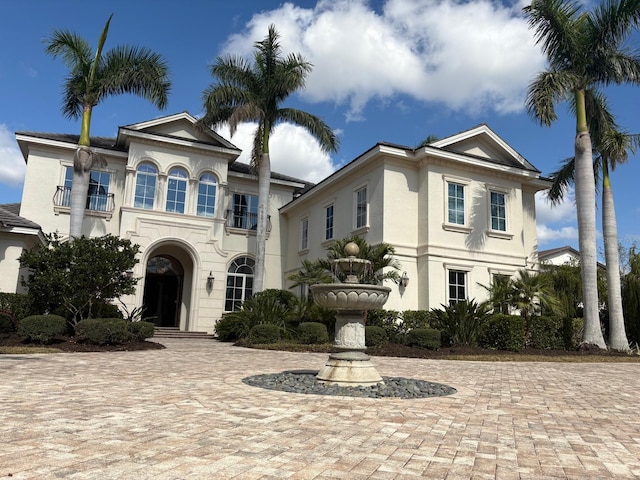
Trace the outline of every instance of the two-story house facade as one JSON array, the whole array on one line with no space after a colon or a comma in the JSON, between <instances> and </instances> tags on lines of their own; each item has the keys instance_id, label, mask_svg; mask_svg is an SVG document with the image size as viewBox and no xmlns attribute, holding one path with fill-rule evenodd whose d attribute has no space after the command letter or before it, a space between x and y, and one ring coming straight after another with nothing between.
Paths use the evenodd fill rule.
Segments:
<instances>
[{"instance_id":1,"label":"two-story house facade","mask_svg":"<svg viewBox=\"0 0 640 480\"><path fill-rule=\"evenodd\" d=\"M272 173L264 288L289 288L288 276L301 268L301 261L325 256L325 249L335 240L357 233L372 244L386 242L393 246L408 284L394 287L386 308L400 310L432 308L451 301L486 297L486 292L479 284L489 285L493 275L513 275L519 268L535 268L537 251L534 193L549 186L538 171L484 124L418 149L380 142L315 186L288 176ZM157 325L177 327L187 331L211 331L223 313L237 309L252 293L257 203L257 179L245 164L237 162L241 150L213 131L196 127L196 119L186 112L118 128L116 138L92 137L92 148L106 160L106 167L92 171L82 232L88 236L114 234L140 245L140 260L132 274L140 280L135 294L122 299L129 310L144 305L147 316L155 316ZM13 223L21 225L21 231L0 235L0 249L7 245L0 272L16 279L5 282L7 291L20 291L17 258L20 248L33 248L40 231L68 237L72 163L79 136L17 131L16 137L27 165L21 206Z\"/></svg>"}]
</instances>

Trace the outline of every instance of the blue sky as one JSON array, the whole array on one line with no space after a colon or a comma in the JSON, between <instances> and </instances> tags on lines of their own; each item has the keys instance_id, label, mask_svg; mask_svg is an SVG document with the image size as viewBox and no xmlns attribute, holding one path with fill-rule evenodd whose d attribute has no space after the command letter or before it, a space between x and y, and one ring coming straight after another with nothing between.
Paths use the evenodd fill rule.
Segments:
<instances>
[{"instance_id":1,"label":"blue sky","mask_svg":"<svg viewBox=\"0 0 640 480\"><path fill-rule=\"evenodd\" d=\"M108 16L114 14L105 49L124 44L149 47L165 57L170 67L173 85L167 110L161 112L140 99L130 96L108 98L94 110L91 135L116 136L117 127L187 110L197 117L201 112L201 93L212 80L208 68L218 55L230 53L250 55L254 41L264 38L269 24L274 23L280 33L284 52L299 52L314 65L305 90L290 99L289 104L320 116L340 134L341 151L330 156L321 153L307 134L287 124L276 130L272 142L273 170L313 181L319 180L380 141L414 146L428 135L443 137L485 123L546 175L557 168L561 160L573 154L574 123L563 105L559 109L560 118L551 128L541 127L528 117L523 108L526 87L536 73L544 68L544 60L521 14L522 3L441 0L321 1L299 1L288 3L266 0L223 2L191 0L178 3L166 1L70 1L0 0L0 156L0 203L20 202L24 163L15 141L15 131L79 133L79 122L65 119L60 112L61 85L66 74L63 63L44 54L43 41L55 27L77 32L94 46ZM620 238L625 245L640 239L640 207L636 193L640 170L638 155L612 173ZM538 204L539 249L578 244L574 209L570 192L568 201L552 210L541 197ZM628 131L640 132L640 88L614 86L606 92L619 123ZM247 125L229 140L249 152L252 127Z\"/></svg>"}]
</instances>

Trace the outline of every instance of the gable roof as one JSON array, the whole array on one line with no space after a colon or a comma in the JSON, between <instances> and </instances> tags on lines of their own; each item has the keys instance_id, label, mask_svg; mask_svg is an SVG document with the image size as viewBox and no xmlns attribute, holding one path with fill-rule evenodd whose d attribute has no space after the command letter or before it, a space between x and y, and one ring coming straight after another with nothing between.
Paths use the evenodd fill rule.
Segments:
<instances>
[{"instance_id":1,"label":"gable roof","mask_svg":"<svg viewBox=\"0 0 640 480\"><path fill-rule=\"evenodd\" d=\"M15 227L35 230L39 231L41 227L37 224L23 217L19 216L20 207L21 203L13 203L9 204L0 204L0 227L5 228L15 228Z\"/></svg>"}]
</instances>

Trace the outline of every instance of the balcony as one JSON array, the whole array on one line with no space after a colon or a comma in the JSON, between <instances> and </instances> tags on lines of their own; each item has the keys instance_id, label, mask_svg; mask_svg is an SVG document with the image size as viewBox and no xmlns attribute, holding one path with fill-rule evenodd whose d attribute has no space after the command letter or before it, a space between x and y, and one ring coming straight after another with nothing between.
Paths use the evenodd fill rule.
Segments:
<instances>
[{"instance_id":1,"label":"balcony","mask_svg":"<svg viewBox=\"0 0 640 480\"><path fill-rule=\"evenodd\" d=\"M225 216L226 221L225 225L228 230L256 231L257 227L257 220L258 216L257 213L241 212L231 210L227 210ZM267 232L270 232L272 227L270 217L269 215L267 218Z\"/></svg>"},{"instance_id":2,"label":"balcony","mask_svg":"<svg viewBox=\"0 0 640 480\"><path fill-rule=\"evenodd\" d=\"M95 193L87 195L86 209L93 212L99 212L112 213L115 207L114 200L114 194L110 193ZM71 187L58 186L53 201L55 207L70 208L71 200Z\"/></svg>"}]
</instances>

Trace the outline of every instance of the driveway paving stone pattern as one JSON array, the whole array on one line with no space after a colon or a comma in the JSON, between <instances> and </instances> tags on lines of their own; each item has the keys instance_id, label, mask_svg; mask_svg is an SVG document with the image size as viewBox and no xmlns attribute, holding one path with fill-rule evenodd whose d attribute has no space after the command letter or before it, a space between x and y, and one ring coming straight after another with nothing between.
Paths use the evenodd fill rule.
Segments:
<instances>
[{"instance_id":1,"label":"driveway paving stone pattern","mask_svg":"<svg viewBox=\"0 0 640 480\"><path fill-rule=\"evenodd\" d=\"M294 394L251 387L241 382L246 376L300 369L320 369L326 360L326 354L276 352L245 349L211 340L161 339L167 349L154 351L0 356L0 479L306 479L535 479L558 478L577 479L640 478L640 364L606 363L495 363L372 357L380 375L422 379L454 386L458 392L452 396L421 399L374 399Z\"/></svg>"}]
</instances>

